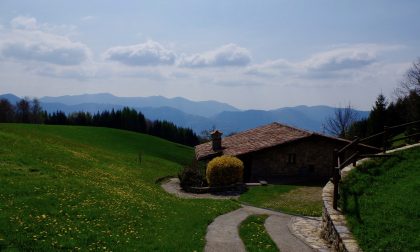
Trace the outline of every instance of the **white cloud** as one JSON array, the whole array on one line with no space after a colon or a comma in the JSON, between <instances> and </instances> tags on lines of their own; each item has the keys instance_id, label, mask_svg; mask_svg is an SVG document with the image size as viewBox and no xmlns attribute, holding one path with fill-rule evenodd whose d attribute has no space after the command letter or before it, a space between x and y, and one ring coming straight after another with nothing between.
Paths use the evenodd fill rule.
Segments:
<instances>
[{"instance_id":1,"label":"white cloud","mask_svg":"<svg viewBox=\"0 0 420 252\"><path fill-rule=\"evenodd\" d=\"M89 15L87 16L81 17L80 20L83 21L88 22L86 21L91 21L97 18L94 16Z\"/></svg>"},{"instance_id":2,"label":"white cloud","mask_svg":"<svg viewBox=\"0 0 420 252\"><path fill-rule=\"evenodd\" d=\"M104 58L108 60L116 61L123 64L133 66L145 66L168 65L173 65L175 61L176 57L175 53L172 51L167 49L159 43L151 40L147 41L147 42L139 44L127 46L120 46L109 48L104 54Z\"/></svg>"},{"instance_id":3,"label":"white cloud","mask_svg":"<svg viewBox=\"0 0 420 252\"><path fill-rule=\"evenodd\" d=\"M31 17L22 16L18 16L18 17L13 18L10 23L12 28L15 29L28 29L33 30L38 28L37 20L35 18Z\"/></svg>"},{"instance_id":4,"label":"white cloud","mask_svg":"<svg viewBox=\"0 0 420 252\"><path fill-rule=\"evenodd\" d=\"M251 55L249 51L245 48L240 47L234 44L228 44L218 48L214 50L202 53L184 57L180 60L179 65L185 67L190 67L194 68L203 67L214 67L237 66L244 66L248 65L251 61Z\"/></svg>"},{"instance_id":5,"label":"white cloud","mask_svg":"<svg viewBox=\"0 0 420 252\"><path fill-rule=\"evenodd\" d=\"M364 67L376 61L377 53L384 47L376 45L354 45L352 46L337 48L324 52L316 54L304 62L301 63L303 67L309 70L328 71L335 71L348 69L352 69Z\"/></svg>"},{"instance_id":6,"label":"white cloud","mask_svg":"<svg viewBox=\"0 0 420 252\"><path fill-rule=\"evenodd\" d=\"M61 65L77 65L82 63L90 58L90 50L82 43L72 41L66 37L47 33L35 30L33 31L25 31L15 30L4 34L0 35L1 39L0 46L0 54L3 58L26 61L35 61L44 62Z\"/></svg>"},{"instance_id":7,"label":"white cloud","mask_svg":"<svg viewBox=\"0 0 420 252\"><path fill-rule=\"evenodd\" d=\"M27 69L37 75L57 78L60 79L62 78L75 79L82 81L84 81L96 76L96 70L95 65L89 64L83 64L85 65L71 66L61 66L59 67L55 65L43 65L28 67Z\"/></svg>"},{"instance_id":8,"label":"white cloud","mask_svg":"<svg viewBox=\"0 0 420 252\"><path fill-rule=\"evenodd\" d=\"M251 75L263 77L272 77L286 75L290 75L297 72L301 71L297 65L297 64L291 62L283 59L277 59L279 60L275 60L267 61L261 64L252 65L247 68L245 72L246 74Z\"/></svg>"},{"instance_id":9,"label":"white cloud","mask_svg":"<svg viewBox=\"0 0 420 252\"><path fill-rule=\"evenodd\" d=\"M88 47L82 43L73 41L66 36L59 35L41 30L41 27L46 25L38 25L38 24L35 18L25 17L20 16L15 18L11 22L11 29L5 29L0 32L0 58L12 60L21 61L40 62L58 65L78 65L90 59L91 53Z\"/></svg>"},{"instance_id":10,"label":"white cloud","mask_svg":"<svg viewBox=\"0 0 420 252\"><path fill-rule=\"evenodd\" d=\"M277 76L288 77L321 79L330 78L338 78L348 76L366 69L371 65L378 61L378 55L383 52L400 48L400 46L394 46L371 44L358 44L354 45L347 45L333 48L329 50L315 54L301 61L295 62L289 61L284 59L280 59L272 61L268 61L258 65L250 66L245 73L252 75L264 77L273 77Z\"/></svg>"}]
</instances>

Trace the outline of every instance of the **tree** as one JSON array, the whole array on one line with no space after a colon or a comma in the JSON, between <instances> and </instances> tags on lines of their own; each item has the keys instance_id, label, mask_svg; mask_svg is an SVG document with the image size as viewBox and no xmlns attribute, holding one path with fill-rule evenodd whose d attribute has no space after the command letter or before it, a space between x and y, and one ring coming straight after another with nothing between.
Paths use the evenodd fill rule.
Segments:
<instances>
[{"instance_id":1,"label":"tree","mask_svg":"<svg viewBox=\"0 0 420 252\"><path fill-rule=\"evenodd\" d=\"M376 133L380 132L384 130L384 127L387 122L386 113L387 115L387 107L388 103L386 100L385 96L383 94L379 94L375 103L375 104L370 112L368 122L369 120L369 131L372 133Z\"/></svg>"},{"instance_id":2,"label":"tree","mask_svg":"<svg viewBox=\"0 0 420 252\"><path fill-rule=\"evenodd\" d=\"M348 135L350 127L353 124L359 119L359 116L355 110L351 107L350 102L347 107L343 108L336 108L334 112L334 115L326 119L326 121L323 126L324 130L328 133L342 138L346 138L349 137Z\"/></svg>"},{"instance_id":3,"label":"tree","mask_svg":"<svg viewBox=\"0 0 420 252\"><path fill-rule=\"evenodd\" d=\"M420 57L415 61L413 62L410 68L406 72L404 77L399 86L395 91L398 98L406 103L407 107L407 112L406 121L420 120L420 110L419 106L420 102Z\"/></svg>"},{"instance_id":4,"label":"tree","mask_svg":"<svg viewBox=\"0 0 420 252\"><path fill-rule=\"evenodd\" d=\"M201 131L200 136L200 142L202 143L207 142L211 140L211 133L216 130L216 125L211 125L213 126L209 129Z\"/></svg>"},{"instance_id":5,"label":"tree","mask_svg":"<svg viewBox=\"0 0 420 252\"><path fill-rule=\"evenodd\" d=\"M13 105L6 99L1 99L0 102L0 122L3 123L13 122L14 120L15 113L15 109Z\"/></svg>"},{"instance_id":6,"label":"tree","mask_svg":"<svg viewBox=\"0 0 420 252\"><path fill-rule=\"evenodd\" d=\"M375 104L372 108L368 118L368 131L369 135L372 135L383 131L384 130L384 126L388 124L388 120L387 116L388 112L387 109L388 103L384 95L380 94L377 98L375 102ZM368 142L371 145L380 147L382 143L382 139L377 137L372 139Z\"/></svg>"},{"instance_id":7,"label":"tree","mask_svg":"<svg viewBox=\"0 0 420 252\"><path fill-rule=\"evenodd\" d=\"M142 133L146 133L147 129L147 124L145 116L140 112L138 112L139 129L137 130Z\"/></svg>"},{"instance_id":8,"label":"tree","mask_svg":"<svg viewBox=\"0 0 420 252\"><path fill-rule=\"evenodd\" d=\"M28 99L26 98L22 99L16 103L16 116L17 122L24 123L29 123L30 121L31 114L30 103Z\"/></svg>"},{"instance_id":9,"label":"tree","mask_svg":"<svg viewBox=\"0 0 420 252\"><path fill-rule=\"evenodd\" d=\"M45 123L47 124L58 125L68 125L69 122L68 121L67 117L65 113L61 111L58 111L51 114L48 114L46 117Z\"/></svg>"},{"instance_id":10,"label":"tree","mask_svg":"<svg viewBox=\"0 0 420 252\"><path fill-rule=\"evenodd\" d=\"M68 117L69 124L74 125L88 126L92 125L92 115L88 112L78 111L80 112L75 112L70 114Z\"/></svg>"},{"instance_id":11,"label":"tree","mask_svg":"<svg viewBox=\"0 0 420 252\"><path fill-rule=\"evenodd\" d=\"M42 108L38 99L36 98L35 97L32 101L31 111L30 120L31 123L39 124L44 122L44 114L42 110Z\"/></svg>"},{"instance_id":12,"label":"tree","mask_svg":"<svg viewBox=\"0 0 420 252\"><path fill-rule=\"evenodd\" d=\"M407 71L403 79L400 84L400 86L396 89L396 93L398 97L404 97L410 95L411 92L414 92L420 95L420 58L418 58L416 62L415 60L412 65Z\"/></svg>"}]
</instances>

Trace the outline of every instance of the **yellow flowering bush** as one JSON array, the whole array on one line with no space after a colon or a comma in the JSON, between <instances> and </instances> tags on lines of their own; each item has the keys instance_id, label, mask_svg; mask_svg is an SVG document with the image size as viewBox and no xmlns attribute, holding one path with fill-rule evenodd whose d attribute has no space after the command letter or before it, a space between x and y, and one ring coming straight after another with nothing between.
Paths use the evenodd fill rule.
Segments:
<instances>
[{"instance_id":1,"label":"yellow flowering bush","mask_svg":"<svg viewBox=\"0 0 420 252\"><path fill-rule=\"evenodd\" d=\"M214 158L208 163L206 171L206 178L209 186L224 186L242 182L243 180L243 174L244 166L242 161L236 157L223 155L223 156Z\"/></svg>"}]
</instances>

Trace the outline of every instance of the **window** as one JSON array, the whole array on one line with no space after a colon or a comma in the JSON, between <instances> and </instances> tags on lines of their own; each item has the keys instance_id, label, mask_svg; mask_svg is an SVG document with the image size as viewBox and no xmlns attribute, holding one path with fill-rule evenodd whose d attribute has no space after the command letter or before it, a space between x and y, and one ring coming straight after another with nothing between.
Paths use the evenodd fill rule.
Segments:
<instances>
[{"instance_id":1,"label":"window","mask_svg":"<svg viewBox=\"0 0 420 252\"><path fill-rule=\"evenodd\" d=\"M288 162L286 163L291 164L295 164L296 162L296 155L295 153L291 153L289 154L288 155Z\"/></svg>"}]
</instances>

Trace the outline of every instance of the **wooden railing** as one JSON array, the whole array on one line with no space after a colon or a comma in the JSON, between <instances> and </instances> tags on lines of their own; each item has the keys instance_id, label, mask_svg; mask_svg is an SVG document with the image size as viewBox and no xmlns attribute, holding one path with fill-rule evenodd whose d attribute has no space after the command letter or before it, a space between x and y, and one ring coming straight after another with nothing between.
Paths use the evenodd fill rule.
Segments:
<instances>
[{"instance_id":1,"label":"wooden railing","mask_svg":"<svg viewBox=\"0 0 420 252\"><path fill-rule=\"evenodd\" d=\"M373 155L365 155L362 150L363 145L360 145L369 141L376 138L382 137L382 147L378 149L377 154L382 151L383 155L374 155L380 157L387 157L390 155L385 155L389 144L393 142L416 137L416 136L420 136L420 129L414 129L415 133L402 137L395 139L390 139L393 131L406 127L412 127L416 125L420 125L420 119L419 121L415 121L390 127L385 126L383 131L367 137L360 139L359 137L355 137L353 141L352 141L345 146L339 150L334 148L333 157L333 164L332 181L334 185L333 204L333 208L337 210L338 206L339 192L339 184L341 180L341 170L345 167L352 163L355 167L357 161L361 158L369 156ZM350 155L346 159L346 151L348 152L352 148L356 150ZM363 146L366 148L367 146Z\"/></svg>"}]
</instances>

